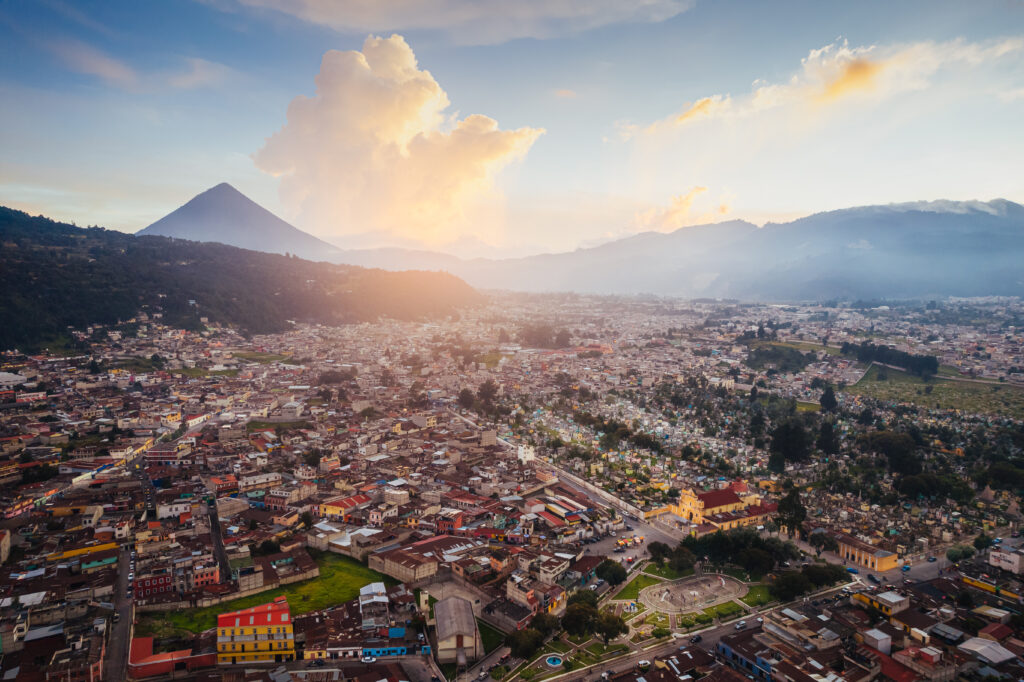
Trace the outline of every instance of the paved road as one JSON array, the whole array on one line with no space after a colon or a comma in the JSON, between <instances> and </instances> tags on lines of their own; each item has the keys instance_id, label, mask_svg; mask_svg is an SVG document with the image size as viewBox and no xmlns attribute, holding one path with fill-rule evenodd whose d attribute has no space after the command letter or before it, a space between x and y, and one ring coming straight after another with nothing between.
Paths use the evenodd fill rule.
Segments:
<instances>
[{"instance_id":1,"label":"paved road","mask_svg":"<svg viewBox=\"0 0 1024 682\"><path fill-rule=\"evenodd\" d=\"M120 554L118 564L118 571L114 589L113 601L118 622L112 623L107 646L106 672L104 678L110 682L121 682L126 678L132 615L132 600L126 595L129 584L128 575L130 568L130 551L125 547Z\"/></svg>"},{"instance_id":2,"label":"paved road","mask_svg":"<svg viewBox=\"0 0 1024 682\"><path fill-rule=\"evenodd\" d=\"M210 532L214 555L220 564L222 580L227 580L231 575L231 569L227 554L223 544L222 531L215 500L214 503L208 506L210 526Z\"/></svg>"}]
</instances>

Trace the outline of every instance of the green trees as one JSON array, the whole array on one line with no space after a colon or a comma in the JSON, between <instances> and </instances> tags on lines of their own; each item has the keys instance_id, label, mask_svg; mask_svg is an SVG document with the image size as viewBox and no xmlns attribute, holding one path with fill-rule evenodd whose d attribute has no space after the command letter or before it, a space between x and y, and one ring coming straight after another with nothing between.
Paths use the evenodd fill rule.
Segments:
<instances>
[{"instance_id":1,"label":"green trees","mask_svg":"<svg viewBox=\"0 0 1024 682\"><path fill-rule=\"evenodd\" d=\"M833 536L825 532L817 532L811 534L808 540L809 544L816 549L816 556L820 557L823 551L830 551L835 552L839 549L838 544Z\"/></svg>"},{"instance_id":2,"label":"green trees","mask_svg":"<svg viewBox=\"0 0 1024 682\"><path fill-rule=\"evenodd\" d=\"M530 623L530 627L538 631L545 638L557 631L560 625L559 619L555 616L546 612L541 612L536 615Z\"/></svg>"},{"instance_id":3,"label":"green trees","mask_svg":"<svg viewBox=\"0 0 1024 682\"><path fill-rule=\"evenodd\" d=\"M626 580L627 573L624 567L616 561L606 559L596 568L596 575L604 580L613 586L619 585Z\"/></svg>"},{"instance_id":4,"label":"green trees","mask_svg":"<svg viewBox=\"0 0 1024 682\"><path fill-rule=\"evenodd\" d=\"M791 571L780 574L770 586L769 590L774 597L782 601L788 601L813 590L813 585L809 578L801 572Z\"/></svg>"},{"instance_id":5,"label":"green trees","mask_svg":"<svg viewBox=\"0 0 1024 682\"><path fill-rule=\"evenodd\" d=\"M487 379L478 389L477 396L481 402L488 406L492 404L497 396L498 390L497 384L491 379Z\"/></svg>"},{"instance_id":6,"label":"green trees","mask_svg":"<svg viewBox=\"0 0 1024 682\"><path fill-rule=\"evenodd\" d=\"M807 511L801 501L798 489L793 488L779 502L776 516L776 520L780 527L785 527L790 538L793 538L794 533L799 532L801 526L807 515Z\"/></svg>"},{"instance_id":7,"label":"green trees","mask_svg":"<svg viewBox=\"0 0 1024 682\"><path fill-rule=\"evenodd\" d=\"M603 612L599 614L595 623L595 630L602 638L606 645L612 639L620 635L627 634L629 629L627 625L621 617L611 612Z\"/></svg>"},{"instance_id":8,"label":"green trees","mask_svg":"<svg viewBox=\"0 0 1024 682\"><path fill-rule=\"evenodd\" d=\"M675 571L681 573L686 571L693 567L695 562L695 558L693 554L687 547L680 545L674 548L669 547L667 544L655 541L649 544L647 548L648 552L656 563L661 565L667 562L670 567Z\"/></svg>"},{"instance_id":9,"label":"green trees","mask_svg":"<svg viewBox=\"0 0 1024 682\"><path fill-rule=\"evenodd\" d=\"M866 437L866 444L872 451L883 455L887 458L890 471L904 475L914 475L920 473L922 468L920 459L916 454L916 444L911 436L905 433L886 430L873 432Z\"/></svg>"},{"instance_id":10,"label":"green trees","mask_svg":"<svg viewBox=\"0 0 1024 682\"><path fill-rule=\"evenodd\" d=\"M580 636L590 634L594 632L595 625L598 619L598 612L596 608L587 604L581 603L575 603L568 606L565 613L562 618L561 622L563 629L571 635Z\"/></svg>"},{"instance_id":11,"label":"green trees","mask_svg":"<svg viewBox=\"0 0 1024 682\"><path fill-rule=\"evenodd\" d=\"M838 407L838 402L833 387L829 384L824 390L819 402L823 411L833 413Z\"/></svg>"},{"instance_id":12,"label":"green trees","mask_svg":"<svg viewBox=\"0 0 1024 682\"><path fill-rule=\"evenodd\" d=\"M769 468L778 473L783 472L786 462L802 462L809 459L811 448L811 440L803 424L798 418L792 417L777 425L773 432L770 447Z\"/></svg>"},{"instance_id":13,"label":"green trees","mask_svg":"<svg viewBox=\"0 0 1024 682\"><path fill-rule=\"evenodd\" d=\"M471 409L475 403L476 398L472 390L468 388L463 388L458 395L458 402L461 407L465 409Z\"/></svg>"},{"instance_id":14,"label":"green trees","mask_svg":"<svg viewBox=\"0 0 1024 682\"><path fill-rule=\"evenodd\" d=\"M820 427L819 434L816 444L819 450L826 454L835 454L839 452L839 442L834 423L828 420L823 420Z\"/></svg>"},{"instance_id":15,"label":"green trees","mask_svg":"<svg viewBox=\"0 0 1024 682\"><path fill-rule=\"evenodd\" d=\"M518 630L511 633L507 640L512 656L519 658L528 659L533 656L543 643L544 637L539 630L529 627L522 630Z\"/></svg>"},{"instance_id":16,"label":"green trees","mask_svg":"<svg viewBox=\"0 0 1024 682\"><path fill-rule=\"evenodd\" d=\"M984 533L979 533L979 535L973 539L973 547L978 551L983 551L993 545L992 538Z\"/></svg>"},{"instance_id":17,"label":"green trees","mask_svg":"<svg viewBox=\"0 0 1024 682\"><path fill-rule=\"evenodd\" d=\"M947 550L946 555L948 560L955 563L955 562L972 557L975 553L975 547L968 545L954 545Z\"/></svg>"}]
</instances>

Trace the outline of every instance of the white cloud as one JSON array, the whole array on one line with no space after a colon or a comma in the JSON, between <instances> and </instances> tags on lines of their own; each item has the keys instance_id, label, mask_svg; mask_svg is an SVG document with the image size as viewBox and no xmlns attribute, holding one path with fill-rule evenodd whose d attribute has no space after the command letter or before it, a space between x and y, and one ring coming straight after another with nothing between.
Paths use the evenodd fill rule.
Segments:
<instances>
[{"instance_id":1,"label":"white cloud","mask_svg":"<svg viewBox=\"0 0 1024 682\"><path fill-rule=\"evenodd\" d=\"M634 226L637 231L645 231L653 230L661 232L669 232L686 226L711 223L730 212L730 205L726 198L720 198L715 206L703 210L696 215L692 215L694 204L701 196L707 193L708 188L703 186L695 186L684 194L673 196L668 207L662 208L652 208L637 212L634 216Z\"/></svg>"},{"instance_id":2,"label":"white cloud","mask_svg":"<svg viewBox=\"0 0 1024 682\"><path fill-rule=\"evenodd\" d=\"M811 51L801 62L800 68L788 80L776 83L755 80L751 92L745 95L719 94L704 97L684 105L679 112L642 128L633 124L617 124L621 137L628 138L639 132L658 133L716 118L739 118L782 107L820 108L837 102L860 99L875 102L898 94L928 88L939 70L962 68L972 69L1024 50L1024 38L1014 37L972 44L961 39L938 43L930 41L886 46L875 45L850 47L847 41L841 40Z\"/></svg>"},{"instance_id":3,"label":"white cloud","mask_svg":"<svg viewBox=\"0 0 1024 682\"><path fill-rule=\"evenodd\" d=\"M171 74L168 78L168 84L178 89L192 89L209 87L217 85L226 80L234 72L230 68L222 64L199 58L186 58L187 67L185 71Z\"/></svg>"},{"instance_id":4,"label":"white cloud","mask_svg":"<svg viewBox=\"0 0 1024 682\"><path fill-rule=\"evenodd\" d=\"M89 45L79 41L70 39L64 39L50 43L51 49L64 63L67 68L75 72L98 77L110 84L120 87L134 87L139 79L135 70L125 63L112 57Z\"/></svg>"},{"instance_id":5,"label":"white cloud","mask_svg":"<svg viewBox=\"0 0 1024 682\"><path fill-rule=\"evenodd\" d=\"M494 223L493 206L498 197L493 180L498 170L524 155L544 130L526 127L513 130L500 130L496 121L484 115L470 115L460 120L445 114L450 99L430 73L419 68L413 51L399 34L388 38L368 37L361 51L329 51L323 56L314 97L298 96L289 104L286 124L253 156L258 168L281 178L281 199L303 227L328 238L371 231L425 244L440 244L470 233L485 240L501 228Z\"/></svg>"},{"instance_id":6,"label":"white cloud","mask_svg":"<svg viewBox=\"0 0 1024 682\"><path fill-rule=\"evenodd\" d=\"M432 30L444 32L459 44L491 44L519 38L547 38L571 34L619 23L660 22L681 14L693 6L694 0L357 0L239 0L242 4L279 11L341 32L360 33L405 30Z\"/></svg>"},{"instance_id":7,"label":"white cloud","mask_svg":"<svg viewBox=\"0 0 1024 682\"><path fill-rule=\"evenodd\" d=\"M69 70L86 75L97 77L114 87L130 91L144 91L171 87L181 89L192 89L208 87L221 83L235 71L222 64L195 57L184 58L184 68L150 73L140 72L129 64L112 56L93 46L77 40L65 38L47 43L48 47L64 64Z\"/></svg>"}]
</instances>

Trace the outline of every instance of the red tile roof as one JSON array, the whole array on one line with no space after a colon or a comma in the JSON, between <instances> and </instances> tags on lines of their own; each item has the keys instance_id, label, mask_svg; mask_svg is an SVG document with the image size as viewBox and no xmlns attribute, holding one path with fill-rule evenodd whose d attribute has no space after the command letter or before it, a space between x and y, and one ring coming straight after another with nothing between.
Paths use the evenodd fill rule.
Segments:
<instances>
[{"instance_id":1,"label":"red tile roof","mask_svg":"<svg viewBox=\"0 0 1024 682\"><path fill-rule=\"evenodd\" d=\"M703 502L705 512L723 506L740 503L741 501L737 494L731 489L711 490L697 495L697 498Z\"/></svg>"},{"instance_id":2,"label":"red tile roof","mask_svg":"<svg viewBox=\"0 0 1024 682\"><path fill-rule=\"evenodd\" d=\"M280 625L290 624L290 611L286 597L282 596L269 603L241 610L218 615L218 628L234 627Z\"/></svg>"}]
</instances>

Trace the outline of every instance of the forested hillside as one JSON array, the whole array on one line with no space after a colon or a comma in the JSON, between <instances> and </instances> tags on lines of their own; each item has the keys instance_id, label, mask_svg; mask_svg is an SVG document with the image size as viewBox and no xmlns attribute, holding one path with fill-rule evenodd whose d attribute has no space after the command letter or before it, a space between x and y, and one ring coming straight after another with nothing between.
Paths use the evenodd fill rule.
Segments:
<instances>
[{"instance_id":1,"label":"forested hillside","mask_svg":"<svg viewBox=\"0 0 1024 682\"><path fill-rule=\"evenodd\" d=\"M94 323L112 324L135 316L140 310L163 313L165 323L198 329L201 316L252 333L285 330L289 320L335 324L371 320L383 316L405 319L426 319L455 314L458 308L480 301L480 295L459 278L445 273L394 272L312 262L292 257L258 252L212 243L200 243L154 236L136 236L100 228L84 229L0 206L0 349L29 348L66 336L69 327L81 328Z\"/></svg>"}]
</instances>

